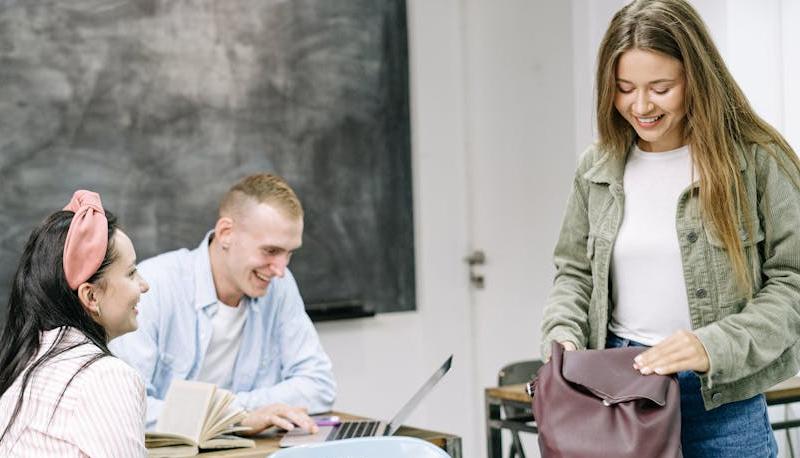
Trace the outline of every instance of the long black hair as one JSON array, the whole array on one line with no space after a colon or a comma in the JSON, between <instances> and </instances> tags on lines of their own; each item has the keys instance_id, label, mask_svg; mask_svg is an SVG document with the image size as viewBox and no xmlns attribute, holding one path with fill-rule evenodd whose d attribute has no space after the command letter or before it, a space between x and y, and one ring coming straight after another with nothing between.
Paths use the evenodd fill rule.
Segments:
<instances>
[{"instance_id":1,"label":"long black hair","mask_svg":"<svg viewBox=\"0 0 800 458\"><path fill-rule=\"evenodd\" d=\"M102 357L111 356L107 343L108 337L105 329L92 318L82 305L76 291L69 287L63 268L63 253L67 232L75 214L70 211L58 211L51 215L32 231L21 256L17 270L14 276L9 300L8 317L0 339L0 396L6 393L18 377L23 376L20 391L14 411L8 424L0 435L0 442L5 437L21 408L24 393L32 374L46 362L65 352L82 345L93 344L101 351L85 362L71 378L61 392L61 397L76 375ZM87 282L93 283L101 281L110 264L114 262L118 255L113 243L113 234L118 228L116 217L106 210L108 225L108 247L99 269ZM41 332L60 328L53 345L38 360L32 361L40 349ZM75 328L85 336L86 340L61 346L67 327Z\"/></svg>"}]
</instances>

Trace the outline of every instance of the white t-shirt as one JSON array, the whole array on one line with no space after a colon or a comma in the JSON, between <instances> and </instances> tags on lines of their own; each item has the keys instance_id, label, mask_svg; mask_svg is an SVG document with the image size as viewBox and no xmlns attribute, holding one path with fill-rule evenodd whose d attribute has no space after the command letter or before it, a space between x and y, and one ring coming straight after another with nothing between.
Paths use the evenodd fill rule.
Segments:
<instances>
[{"instance_id":1,"label":"white t-shirt","mask_svg":"<svg viewBox=\"0 0 800 458\"><path fill-rule=\"evenodd\" d=\"M232 373L241 343L242 333L246 319L247 311L243 300L235 307L231 307L220 302L217 303L217 310L212 319L212 334L202 367L197 376L197 380L212 383L222 388L229 388L232 380Z\"/></svg>"},{"instance_id":2,"label":"white t-shirt","mask_svg":"<svg viewBox=\"0 0 800 458\"><path fill-rule=\"evenodd\" d=\"M621 337L637 341L647 345L654 345L680 329L692 329L676 225L677 202L681 194L691 184L693 167L689 147L685 146L675 150L655 153L645 152L634 146L627 160L624 175L624 214L612 254L611 267L611 297L614 305L609 330Z\"/></svg>"}]
</instances>

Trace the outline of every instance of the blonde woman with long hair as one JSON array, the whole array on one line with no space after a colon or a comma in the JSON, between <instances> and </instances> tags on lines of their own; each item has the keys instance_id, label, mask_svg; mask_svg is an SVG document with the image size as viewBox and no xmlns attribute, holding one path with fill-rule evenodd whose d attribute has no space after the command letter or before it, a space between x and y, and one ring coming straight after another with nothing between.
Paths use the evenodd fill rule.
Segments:
<instances>
[{"instance_id":1,"label":"blonde woman with long hair","mask_svg":"<svg viewBox=\"0 0 800 458\"><path fill-rule=\"evenodd\" d=\"M682 446L685 457L777 456L777 447L769 423L763 391L798 372L800 320L800 162L784 138L754 112L725 65L698 13L684 0L636 0L615 14L599 48L596 84L599 140L582 156L555 252L557 275L543 316L543 354L548 355L551 342L559 342L568 350L638 345L650 347L630 363L643 374L676 374L681 388Z\"/></svg>"}]
</instances>

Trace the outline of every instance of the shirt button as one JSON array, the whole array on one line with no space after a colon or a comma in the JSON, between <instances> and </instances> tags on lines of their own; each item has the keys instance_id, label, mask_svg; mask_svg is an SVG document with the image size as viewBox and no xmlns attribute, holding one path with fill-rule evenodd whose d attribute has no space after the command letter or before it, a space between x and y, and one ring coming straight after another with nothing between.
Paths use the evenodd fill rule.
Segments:
<instances>
[{"instance_id":1,"label":"shirt button","mask_svg":"<svg viewBox=\"0 0 800 458\"><path fill-rule=\"evenodd\" d=\"M695 292L695 296L698 298L705 298L707 295L707 291L703 288L698 288Z\"/></svg>"},{"instance_id":2,"label":"shirt button","mask_svg":"<svg viewBox=\"0 0 800 458\"><path fill-rule=\"evenodd\" d=\"M719 392L712 394L712 401L715 402L720 402L722 398L722 396Z\"/></svg>"},{"instance_id":3,"label":"shirt button","mask_svg":"<svg viewBox=\"0 0 800 458\"><path fill-rule=\"evenodd\" d=\"M698 239L697 233L693 231L687 234L687 240L691 243L695 243Z\"/></svg>"}]
</instances>

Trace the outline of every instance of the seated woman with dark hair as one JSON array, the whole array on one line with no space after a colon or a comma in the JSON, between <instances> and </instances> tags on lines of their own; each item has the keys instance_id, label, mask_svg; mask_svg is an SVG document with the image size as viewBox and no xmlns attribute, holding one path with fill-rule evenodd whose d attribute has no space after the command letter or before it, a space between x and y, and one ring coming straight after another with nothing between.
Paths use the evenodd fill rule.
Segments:
<instances>
[{"instance_id":1,"label":"seated woman with dark hair","mask_svg":"<svg viewBox=\"0 0 800 458\"><path fill-rule=\"evenodd\" d=\"M88 191L77 191L65 209L51 215L33 231L24 249L12 285L7 323L0 338L0 456L146 457L144 442L144 420L145 400L144 385L136 371L111 354L107 346L108 340L137 329L136 308L140 294L147 291L148 285L137 273L135 252L129 237L118 228L115 217L103 209L99 195Z\"/></svg>"}]
</instances>

